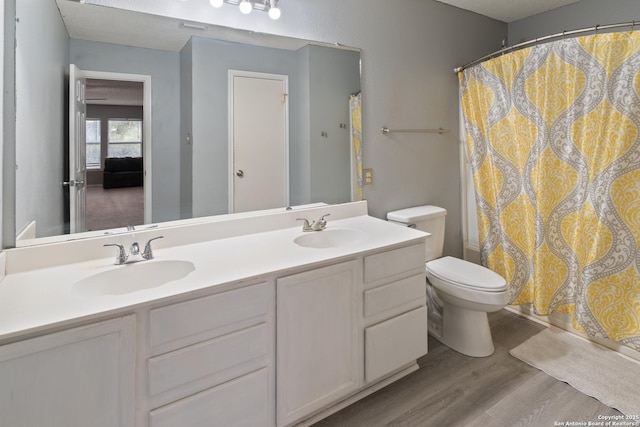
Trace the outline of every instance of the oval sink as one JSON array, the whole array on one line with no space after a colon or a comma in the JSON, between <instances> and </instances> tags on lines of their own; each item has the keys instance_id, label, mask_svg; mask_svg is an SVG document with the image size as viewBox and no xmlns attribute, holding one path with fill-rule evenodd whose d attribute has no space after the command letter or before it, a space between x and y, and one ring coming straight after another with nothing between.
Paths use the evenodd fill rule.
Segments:
<instances>
[{"instance_id":1,"label":"oval sink","mask_svg":"<svg viewBox=\"0 0 640 427\"><path fill-rule=\"evenodd\" d=\"M146 261L122 265L110 270L92 275L75 283L72 288L75 293L90 296L127 294L146 289L154 288L185 277L196 269L194 264L188 261L174 260L163 260L161 261Z\"/></svg>"},{"instance_id":2,"label":"oval sink","mask_svg":"<svg viewBox=\"0 0 640 427\"><path fill-rule=\"evenodd\" d=\"M322 249L323 248L335 248L351 246L356 244L363 240L365 234L360 231L345 229L332 229L322 231L305 233L294 239L294 243L300 246L305 247Z\"/></svg>"}]
</instances>

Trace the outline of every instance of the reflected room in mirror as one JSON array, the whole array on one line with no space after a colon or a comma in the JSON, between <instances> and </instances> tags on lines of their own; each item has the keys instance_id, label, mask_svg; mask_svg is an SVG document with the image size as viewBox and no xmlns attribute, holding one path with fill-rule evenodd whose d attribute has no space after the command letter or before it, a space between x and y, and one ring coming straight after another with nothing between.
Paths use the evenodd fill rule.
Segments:
<instances>
[{"instance_id":1,"label":"reflected room in mirror","mask_svg":"<svg viewBox=\"0 0 640 427\"><path fill-rule=\"evenodd\" d=\"M19 246L126 231L129 225L139 229L167 222L317 203L339 203L361 199L361 149L360 50L320 43L174 20L169 18L67 0L40 0L31 2L16 2L16 155L15 218L16 242L3 242L6 247Z\"/></svg>"}]
</instances>

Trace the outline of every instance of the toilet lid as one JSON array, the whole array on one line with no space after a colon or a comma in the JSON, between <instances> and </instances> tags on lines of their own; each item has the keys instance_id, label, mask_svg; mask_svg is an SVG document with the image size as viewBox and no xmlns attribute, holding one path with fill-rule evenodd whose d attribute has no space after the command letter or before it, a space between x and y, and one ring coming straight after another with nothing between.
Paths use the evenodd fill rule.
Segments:
<instances>
[{"instance_id":1,"label":"toilet lid","mask_svg":"<svg viewBox=\"0 0 640 427\"><path fill-rule=\"evenodd\" d=\"M487 292L498 292L506 290L506 282L504 278L498 274L482 266L467 261L452 257L444 257L426 263L426 267L429 273L444 281L463 286Z\"/></svg>"}]
</instances>

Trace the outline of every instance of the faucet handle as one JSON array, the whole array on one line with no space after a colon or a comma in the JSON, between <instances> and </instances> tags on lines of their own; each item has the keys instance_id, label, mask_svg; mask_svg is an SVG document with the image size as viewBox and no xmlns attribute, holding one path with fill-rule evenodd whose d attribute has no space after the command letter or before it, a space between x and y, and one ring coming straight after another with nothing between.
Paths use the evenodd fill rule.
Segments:
<instances>
[{"instance_id":1,"label":"faucet handle","mask_svg":"<svg viewBox=\"0 0 640 427\"><path fill-rule=\"evenodd\" d=\"M300 221L304 221L303 228L303 232L313 231L312 227L308 220L304 218L298 218L295 220Z\"/></svg>"},{"instance_id":2,"label":"faucet handle","mask_svg":"<svg viewBox=\"0 0 640 427\"><path fill-rule=\"evenodd\" d=\"M102 246L107 247L111 246L118 247L118 255L116 256L116 260L115 265L120 265L124 264L127 260L128 259L128 255L126 253L124 246L119 244L105 244Z\"/></svg>"},{"instance_id":3,"label":"faucet handle","mask_svg":"<svg viewBox=\"0 0 640 427\"><path fill-rule=\"evenodd\" d=\"M325 229L327 225L327 220L326 222L325 217L330 216L330 214L325 214L312 224L312 229L315 231L321 231Z\"/></svg>"},{"instance_id":4,"label":"faucet handle","mask_svg":"<svg viewBox=\"0 0 640 427\"><path fill-rule=\"evenodd\" d=\"M149 240L146 244L144 250L142 254L142 257L146 260L154 259L153 258L153 254L151 246L151 242L158 239L164 238L164 236L159 236Z\"/></svg>"}]
</instances>

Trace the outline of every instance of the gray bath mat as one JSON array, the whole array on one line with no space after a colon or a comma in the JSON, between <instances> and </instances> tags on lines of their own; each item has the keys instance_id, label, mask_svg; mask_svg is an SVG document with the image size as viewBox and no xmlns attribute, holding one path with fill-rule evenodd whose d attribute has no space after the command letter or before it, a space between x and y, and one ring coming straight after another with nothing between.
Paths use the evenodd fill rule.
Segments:
<instances>
[{"instance_id":1,"label":"gray bath mat","mask_svg":"<svg viewBox=\"0 0 640 427\"><path fill-rule=\"evenodd\" d=\"M633 361L622 355L557 328L551 326L510 351L511 355L561 381L568 383L576 389L627 415L640 415L640 362Z\"/></svg>"}]
</instances>

